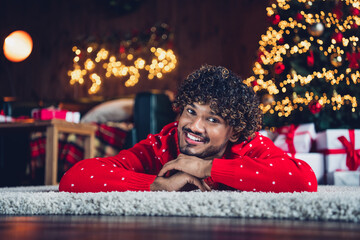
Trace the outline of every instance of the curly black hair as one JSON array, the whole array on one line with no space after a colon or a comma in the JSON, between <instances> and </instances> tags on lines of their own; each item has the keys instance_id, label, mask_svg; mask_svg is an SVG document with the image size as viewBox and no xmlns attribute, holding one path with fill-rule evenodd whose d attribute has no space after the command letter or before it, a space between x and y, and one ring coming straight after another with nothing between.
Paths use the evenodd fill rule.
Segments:
<instances>
[{"instance_id":1,"label":"curly black hair","mask_svg":"<svg viewBox=\"0 0 360 240\"><path fill-rule=\"evenodd\" d=\"M190 74L181 84L178 90L173 106L181 112L184 110L185 106L193 103L206 104L210 104L210 108L218 115L224 119L230 126L233 126L235 132L239 138L238 142L246 140L253 137L255 132L261 129L262 121L262 113L259 107L259 101L252 88L249 87L243 83L241 78L226 68L221 66L204 65L199 69Z\"/></svg>"}]
</instances>

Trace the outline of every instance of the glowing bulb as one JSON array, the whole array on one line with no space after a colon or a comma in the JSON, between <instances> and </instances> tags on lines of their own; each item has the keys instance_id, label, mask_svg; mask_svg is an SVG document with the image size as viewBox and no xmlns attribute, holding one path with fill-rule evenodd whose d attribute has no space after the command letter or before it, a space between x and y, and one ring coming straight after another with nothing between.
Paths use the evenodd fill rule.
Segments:
<instances>
[{"instance_id":1,"label":"glowing bulb","mask_svg":"<svg viewBox=\"0 0 360 240\"><path fill-rule=\"evenodd\" d=\"M3 47L5 57L9 60L13 62L20 62L24 60L31 54L33 46L33 42L31 37L28 33L24 31L19 30L13 32L5 39Z\"/></svg>"}]
</instances>

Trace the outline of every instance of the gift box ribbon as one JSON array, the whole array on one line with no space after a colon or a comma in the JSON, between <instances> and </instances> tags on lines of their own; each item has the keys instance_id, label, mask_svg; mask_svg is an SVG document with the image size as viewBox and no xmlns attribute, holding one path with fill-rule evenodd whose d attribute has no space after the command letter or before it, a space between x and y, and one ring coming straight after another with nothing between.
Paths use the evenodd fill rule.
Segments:
<instances>
[{"instance_id":1,"label":"gift box ribbon","mask_svg":"<svg viewBox=\"0 0 360 240\"><path fill-rule=\"evenodd\" d=\"M288 132L284 135L286 135L286 140L285 140L288 146L289 150L289 151L293 157L295 155L296 151L294 143L294 139L296 130L298 127L293 124L292 123L288 129Z\"/></svg>"},{"instance_id":2,"label":"gift box ribbon","mask_svg":"<svg viewBox=\"0 0 360 240\"><path fill-rule=\"evenodd\" d=\"M360 164L360 149L356 150L355 147L355 130L350 128L349 133L349 137L350 141L349 141L343 136L338 137L338 140L341 142L344 147L344 149L330 149L322 151L325 154L345 154L347 155L346 160L346 166L347 166L349 170L357 170Z\"/></svg>"},{"instance_id":3,"label":"gift box ribbon","mask_svg":"<svg viewBox=\"0 0 360 240\"><path fill-rule=\"evenodd\" d=\"M288 146L289 152L290 153L292 157L294 157L296 153L296 147L295 149L294 139L296 135L298 135L309 134L311 139L313 140L309 131L296 132L299 126L294 126L296 125L292 124L289 126L283 127L278 130L280 134L284 134L285 136L285 141Z\"/></svg>"}]
</instances>

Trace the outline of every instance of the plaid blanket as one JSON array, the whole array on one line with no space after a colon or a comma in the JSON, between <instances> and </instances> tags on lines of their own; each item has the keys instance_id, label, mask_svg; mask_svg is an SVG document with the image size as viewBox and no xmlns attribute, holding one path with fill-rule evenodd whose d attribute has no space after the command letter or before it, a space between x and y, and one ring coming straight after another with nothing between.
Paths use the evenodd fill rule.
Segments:
<instances>
[{"instance_id":1,"label":"plaid blanket","mask_svg":"<svg viewBox=\"0 0 360 240\"><path fill-rule=\"evenodd\" d=\"M132 129L132 124L123 122L121 123L114 123L110 122L105 124L92 123L97 126L95 141L96 150L95 153L95 157L102 157L113 156L123 149L127 133ZM84 159L84 137L80 135L60 133L59 135L58 166L58 175L59 177L76 163ZM31 179L39 178L38 173L43 172L45 164L46 132L35 132L31 134L30 146L31 152L30 171Z\"/></svg>"}]
</instances>

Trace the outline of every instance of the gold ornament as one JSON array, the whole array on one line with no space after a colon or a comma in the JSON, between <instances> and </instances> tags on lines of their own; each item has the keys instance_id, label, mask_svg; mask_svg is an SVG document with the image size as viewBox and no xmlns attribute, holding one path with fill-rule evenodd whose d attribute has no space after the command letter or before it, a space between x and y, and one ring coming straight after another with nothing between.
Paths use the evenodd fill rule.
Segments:
<instances>
[{"instance_id":1,"label":"gold ornament","mask_svg":"<svg viewBox=\"0 0 360 240\"><path fill-rule=\"evenodd\" d=\"M331 64L335 67L339 67L341 66L343 62L342 57L341 55L337 53L332 53L334 54L331 54L330 58Z\"/></svg>"},{"instance_id":2,"label":"gold ornament","mask_svg":"<svg viewBox=\"0 0 360 240\"><path fill-rule=\"evenodd\" d=\"M308 27L308 31L312 36L317 37L321 36L323 34L324 30L325 29L323 24L321 23L316 23L312 24L312 25Z\"/></svg>"},{"instance_id":3,"label":"gold ornament","mask_svg":"<svg viewBox=\"0 0 360 240\"><path fill-rule=\"evenodd\" d=\"M274 101L274 97L272 95L268 94L264 94L261 99L261 103L265 106L272 104Z\"/></svg>"},{"instance_id":4,"label":"gold ornament","mask_svg":"<svg viewBox=\"0 0 360 240\"><path fill-rule=\"evenodd\" d=\"M298 97L296 92L293 92L292 96L292 100L299 98Z\"/></svg>"},{"instance_id":5,"label":"gold ornament","mask_svg":"<svg viewBox=\"0 0 360 240\"><path fill-rule=\"evenodd\" d=\"M300 38L298 34L297 33L293 39L294 43L296 43L296 44L300 42Z\"/></svg>"},{"instance_id":6,"label":"gold ornament","mask_svg":"<svg viewBox=\"0 0 360 240\"><path fill-rule=\"evenodd\" d=\"M306 9L310 9L311 8L313 4L312 1L309 1L305 3L305 7Z\"/></svg>"},{"instance_id":7,"label":"gold ornament","mask_svg":"<svg viewBox=\"0 0 360 240\"><path fill-rule=\"evenodd\" d=\"M290 73L293 78L295 78L293 77L297 75L297 74L294 68L291 68Z\"/></svg>"}]
</instances>

